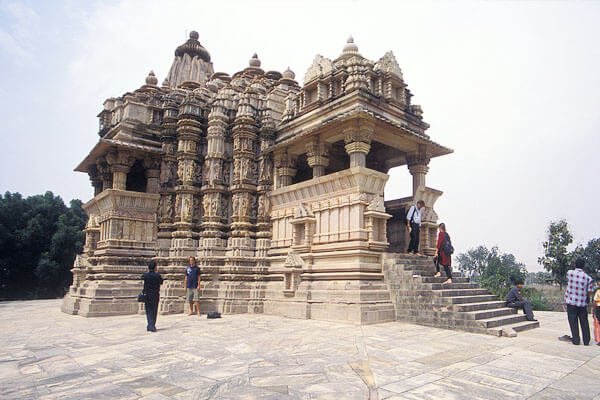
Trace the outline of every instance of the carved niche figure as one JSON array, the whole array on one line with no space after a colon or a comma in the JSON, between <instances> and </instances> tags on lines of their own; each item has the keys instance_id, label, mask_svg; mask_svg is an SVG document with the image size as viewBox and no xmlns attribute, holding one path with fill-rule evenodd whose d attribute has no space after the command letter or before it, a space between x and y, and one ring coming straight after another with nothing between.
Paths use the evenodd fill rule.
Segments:
<instances>
[{"instance_id":1,"label":"carved niche figure","mask_svg":"<svg viewBox=\"0 0 600 400\"><path fill-rule=\"evenodd\" d=\"M208 182L211 184L219 183L217 182L221 179L220 175L220 170L221 170L219 161L215 159L211 159L213 160L207 161L208 167Z\"/></svg>"},{"instance_id":2,"label":"carved niche figure","mask_svg":"<svg viewBox=\"0 0 600 400\"><path fill-rule=\"evenodd\" d=\"M177 218L180 218L182 214L181 206L182 202L181 196L177 196L176 199L175 214Z\"/></svg>"},{"instance_id":3,"label":"carved niche figure","mask_svg":"<svg viewBox=\"0 0 600 400\"><path fill-rule=\"evenodd\" d=\"M224 163L223 170L222 168L223 174L223 182L225 185L229 185L230 184L231 168L231 163Z\"/></svg>"},{"instance_id":4,"label":"carved niche figure","mask_svg":"<svg viewBox=\"0 0 600 400\"><path fill-rule=\"evenodd\" d=\"M228 202L226 198L222 197L221 196L220 203L220 207L218 211L218 216L223 218L227 218L228 216Z\"/></svg>"},{"instance_id":5,"label":"carved niche figure","mask_svg":"<svg viewBox=\"0 0 600 400\"><path fill-rule=\"evenodd\" d=\"M262 182L269 182L271 181L272 171L271 173L272 166L272 162L270 158L271 157L266 157L261 160L259 179Z\"/></svg>"},{"instance_id":6,"label":"carved niche figure","mask_svg":"<svg viewBox=\"0 0 600 400\"><path fill-rule=\"evenodd\" d=\"M205 217L209 217L213 215L210 214L210 199L208 195L207 194L203 196L203 198L202 202L204 215Z\"/></svg>"},{"instance_id":7,"label":"carved niche figure","mask_svg":"<svg viewBox=\"0 0 600 400\"><path fill-rule=\"evenodd\" d=\"M194 162L192 162L193 169L195 173L194 174L194 182L199 183L203 182L202 181L202 168L201 168Z\"/></svg>"},{"instance_id":8,"label":"carved niche figure","mask_svg":"<svg viewBox=\"0 0 600 400\"><path fill-rule=\"evenodd\" d=\"M240 164L240 180L243 180L248 179L248 175L250 171L250 160L246 158L242 158Z\"/></svg>"},{"instance_id":9,"label":"carved niche figure","mask_svg":"<svg viewBox=\"0 0 600 400\"><path fill-rule=\"evenodd\" d=\"M180 181L184 181L185 179L185 165L183 161L182 161L178 163L177 170L177 174L178 178Z\"/></svg>"},{"instance_id":10,"label":"carved niche figure","mask_svg":"<svg viewBox=\"0 0 600 400\"><path fill-rule=\"evenodd\" d=\"M191 207L192 205L190 199L186 197L183 201L182 216L182 220L186 222L191 222L191 216L192 218L191 211Z\"/></svg>"},{"instance_id":11,"label":"carved niche figure","mask_svg":"<svg viewBox=\"0 0 600 400\"><path fill-rule=\"evenodd\" d=\"M236 182L240 181L241 177L240 170L240 166L241 162L240 159L236 158L233 163L234 167L233 168L233 178L234 182Z\"/></svg>"},{"instance_id":12,"label":"carved niche figure","mask_svg":"<svg viewBox=\"0 0 600 400\"><path fill-rule=\"evenodd\" d=\"M238 215L239 199L238 195L234 195L233 197L232 204L232 216L234 216L234 217Z\"/></svg>"},{"instance_id":13,"label":"carved niche figure","mask_svg":"<svg viewBox=\"0 0 600 400\"><path fill-rule=\"evenodd\" d=\"M264 194L259 196L258 201L258 206L257 215L259 218L262 217L268 217L270 212L270 203L269 199L266 194Z\"/></svg>"},{"instance_id":14,"label":"carved niche figure","mask_svg":"<svg viewBox=\"0 0 600 400\"><path fill-rule=\"evenodd\" d=\"M216 216L218 212L218 197L217 199L215 194L211 199L210 204L210 208L211 216Z\"/></svg>"},{"instance_id":15,"label":"carved niche figure","mask_svg":"<svg viewBox=\"0 0 600 400\"><path fill-rule=\"evenodd\" d=\"M240 207L239 211L238 216L243 217L248 216L249 214L248 210L249 204L247 196L247 194L242 194L240 197Z\"/></svg>"},{"instance_id":16,"label":"carved niche figure","mask_svg":"<svg viewBox=\"0 0 600 400\"><path fill-rule=\"evenodd\" d=\"M159 178L161 186L166 186L172 179L171 175L172 171L171 166L170 168L169 162L163 160L161 164L160 173L160 178Z\"/></svg>"}]
</instances>

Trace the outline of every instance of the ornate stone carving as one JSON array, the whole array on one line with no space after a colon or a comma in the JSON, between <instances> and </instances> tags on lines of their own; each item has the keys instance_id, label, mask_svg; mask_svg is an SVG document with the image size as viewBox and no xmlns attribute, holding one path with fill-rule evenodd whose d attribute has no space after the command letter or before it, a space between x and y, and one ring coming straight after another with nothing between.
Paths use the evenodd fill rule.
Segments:
<instances>
[{"instance_id":1,"label":"ornate stone carving","mask_svg":"<svg viewBox=\"0 0 600 400\"><path fill-rule=\"evenodd\" d=\"M304 82L309 82L316 78L329 74L333 71L333 63L330 59L326 58L321 55L316 55L311 66L310 66L305 75Z\"/></svg>"},{"instance_id":2,"label":"ornate stone carving","mask_svg":"<svg viewBox=\"0 0 600 400\"><path fill-rule=\"evenodd\" d=\"M397 76L401 79L403 79L402 72L398 63L392 51L389 51L384 54L385 55L375 63L374 70L392 74Z\"/></svg>"}]
</instances>

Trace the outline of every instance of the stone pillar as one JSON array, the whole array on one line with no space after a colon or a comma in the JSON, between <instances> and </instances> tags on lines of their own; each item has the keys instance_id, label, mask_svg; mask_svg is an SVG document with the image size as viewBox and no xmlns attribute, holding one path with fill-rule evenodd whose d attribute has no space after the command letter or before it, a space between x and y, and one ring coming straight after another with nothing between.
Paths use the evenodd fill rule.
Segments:
<instances>
[{"instance_id":1,"label":"stone pillar","mask_svg":"<svg viewBox=\"0 0 600 400\"><path fill-rule=\"evenodd\" d=\"M369 152L371 139L374 133L374 121L361 118L343 130L344 134L345 148L350 158L350 168L358 166L366 167L366 156Z\"/></svg>"},{"instance_id":2,"label":"stone pillar","mask_svg":"<svg viewBox=\"0 0 600 400\"><path fill-rule=\"evenodd\" d=\"M89 171L88 174L91 182L94 189L94 197L99 194L103 190L103 186L102 179L101 179L96 167L92 166Z\"/></svg>"},{"instance_id":3,"label":"stone pillar","mask_svg":"<svg viewBox=\"0 0 600 400\"><path fill-rule=\"evenodd\" d=\"M259 159L257 195L257 227L256 256L260 265L268 265L267 257L267 253L270 248L272 234L271 230L272 226L270 219L270 200L268 195L273 189L273 154L261 151ZM264 124L260 133L260 150L269 148L274 144L276 135L274 127Z\"/></svg>"},{"instance_id":4,"label":"stone pillar","mask_svg":"<svg viewBox=\"0 0 600 400\"><path fill-rule=\"evenodd\" d=\"M325 169L329 164L328 149L326 143L321 142L317 139L315 139L306 144L307 155L307 159L308 165L312 168L313 174L313 178L319 177L325 175Z\"/></svg>"},{"instance_id":5,"label":"stone pillar","mask_svg":"<svg viewBox=\"0 0 600 400\"><path fill-rule=\"evenodd\" d=\"M275 154L276 179L276 184L277 188L279 188L291 185L293 177L296 175L297 169L295 168L296 160L293 156L288 153L287 149L280 153Z\"/></svg>"},{"instance_id":6,"label":"stone pillar","mask_svg":"<svg viewBox=\"0 0 600 400\"><path fill-rule=\"evenodd\" d=\"M177 185L174 189L176 194L175 207L175 213L173 225L175 229L172 233L170 256L184 258L196 255L199 237L196 224L199 219L200 187L202 171L201 149L202 119L202 111L200 107L200 102L191 92L180 106L177 124Z\"/></svg>"},{"instance_id":7,"label":"stone pillar","mask_svg":"<svg viewBox=\"0 0 600 400\"><path fill-rule=\"evenodd\" d=\"M112 174L112 188L119 190L126 190L126 184L127 174L135 161L135 159L130 152L122 150L117 151L111 151L106 155L106 159L110 167L110 171Z\"/></svg>"},{"instance_id":8,"label":"stone pillar","mask_svg":"<svg viewBox=\"0 0 600 400\"><path fill-rule=\"evenodd\" d=\"M428 164L431 159L422 153L418 154L407 155L407 163L409 171L413 178L413 198L417 195L418 187L426 187L426 175L429 169Z\"/></svg>"},{"instance_id":9,"label":"stone pillar","mask_svg":"<svg viewBox=\"0 0 600 400\"><path fill-rule=\"evenodd\" d=\"M254 148L254 143L257 138L257 124L255 118L250 115L241 115L236 118L233 129L233 159L234 163L232 185L231 184L232 196L232 236L236 237L245 237L249 236L251 226L250 219L256 199L256 188L257 178L254 174L256 170Z\"/></svg>"},{"instance_id":10,"label":"stone pillar","mask_svg":"<svg viewBox=\"0 0 600 400\"><path fill-rule=\"evenodd\" d=\"M102 183L101 192L108 189L112 189L112 175L110 171L110 167L104 158L102 158L97 160L96 164L96 168L98 172L99 177Z\"/></svg>"},{"instance_id":11,"label":"stone pillar","mask_svg":"<svg viewBox=\"0 0 600 400\"><path fill-rule=\"evenodd\" d=\"M145 175L147 179L146 192L149 193L159 193L160 189L159 176L160 178L160 163L157 159L146 158L144 161Z\"/></svg>"}]
</instances>

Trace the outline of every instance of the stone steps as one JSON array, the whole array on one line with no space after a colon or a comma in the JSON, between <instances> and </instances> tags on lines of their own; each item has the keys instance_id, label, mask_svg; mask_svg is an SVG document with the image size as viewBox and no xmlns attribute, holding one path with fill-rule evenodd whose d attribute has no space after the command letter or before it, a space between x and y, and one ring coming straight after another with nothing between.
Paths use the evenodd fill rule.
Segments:
<instances>
[{"instance_id":1,"label":"stone steps","mask_svg":"<svg viewBox=\"0 0 600 400\"><path fill-rule=\"evenodd\" d=\"M421 282L426 283L443 283L447 279L445 275L441 276L443 277L426 276L422 276L421 278ZM469 283L469 279L465 277L459 276L453 276L453 284L462 283Z\"/></svg>"},{"instance_id":2,"label":"stone steps","mask_svg":"<svg viewBox=\"0 0 600 400\"><path fill-rule=\"evenodd\" d=\"M476 288L472 289L446 289L432 290L437 295L443 297L467 297L481 295L486 295L490 293L487 289ZM447 287L452 285L444 285Z\"/></svg>"},{"instance_id":3,"label":"stone steps","mask_svg":"<svg viewBox=\"0 0 600 400\"><path fill-rule=\"evenodd\" d=\"M467 319L478 320L483 320L491 318L499 317L507 315L511 315L516 314L516 309L505 307L500 308L490 309L485 310L481 310L464 312L458 312L457 314Z\"/></svg>"},{"instance_id":4,"label":"stone steps","mask_svg":"<svg viewBox=\"0 0 600 400\"><path fill-rule=\"evenodd\" d=\"M495 309L499 308L504 307L505 303L504 301L484 301L486 302L481 302L458 304L454 305L453 308L455 311L462 312L467 312L480 310Z\"/></svg>"},{"instance_id":5,"label":"stone steps","mask_svg":"<svg viewBox=\"0 0 600 400\"><path fill-rule=\"evenodd\" d=\"M390 290L396 307L396 315L398 319L425 325L503 336L515 336L517 332L539 326L538 322L526 321L524 314L517 314L517 310L505 307L505 303L485 289L453 270L453 284L443 284L446 276L434 277L435 269L430 257L402 256L396 255L393 260L386 260L384 267L385 282Z\"/></svg>"},{"instance_id":6,"label":"stone steps","mask_svg":"<svg viewBox=\"0 0 600 400\"><path fill-rule=\"evenodd\" d=\"M489 328L487 333L497 336L516 337L518 332L536 328L540 326L538 321L529 321L525 320L525 321L504 325L500 327Z\"/></svg>"},{"instance_id":7,"label":"stone steps","mask_svg":"<svg viewBox=\"0 0 600 400\"><path fill-rule=\"evenodd\" d=\"M496 301L498 300L497 296L490 294L486 294L484 295L471 296L467 296L443 297L439 298L439 302L445 304L466 304L482 302Z\"/></svg>"},{"instance_id":8,"label":"stone steps","mask_svg":"<svg viewBox=\"0 0 600 400\"><path fill-rule=\"evenodd\" d=\"M453 279L453 283L449 284L437 283L422 283L416 284L419 289L440 290L438 291L444 290L453 289L451 290L465 289L477 289L480 287L474 283L454 283Z\"/></svg>"}]
</instances>

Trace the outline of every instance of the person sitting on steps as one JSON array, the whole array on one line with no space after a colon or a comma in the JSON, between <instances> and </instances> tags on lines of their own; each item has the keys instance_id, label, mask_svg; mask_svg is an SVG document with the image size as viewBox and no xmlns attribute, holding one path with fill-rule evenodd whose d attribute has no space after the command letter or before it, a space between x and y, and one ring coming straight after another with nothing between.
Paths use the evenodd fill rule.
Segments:
<instances>
[{"instance_id":1,"label":"person sitting on steps","mask_svg":"<svg viewBox=\"0 0 600 400\"><path fill-rule=\"evenodd\" d=\"M443 266L447 279L443 284L452 284L451 259L451 252L447 250L450 246L451 249L450 237L446 231L446 227L444 223L440 223L438 227L439 229L435 254L434 257L437 272L434 277L440 277L441 275L439 264Z\"/></svg>"},{"instance_id":2,"label":"person sitting on steps","mask_svg":"<svg viewBox=\"0 0 600 400\"><path fill-rule=\"evenodd\" d=\"M532 306L528 299L523 297L520 291L523 288L524 284L523 280L519 278L515 280L515 286L508 292L506 300L506 306L512 308L518 309L522 309L528 321L538 321L534 319L533 310Z\"/></svg>"}]
</instances>

